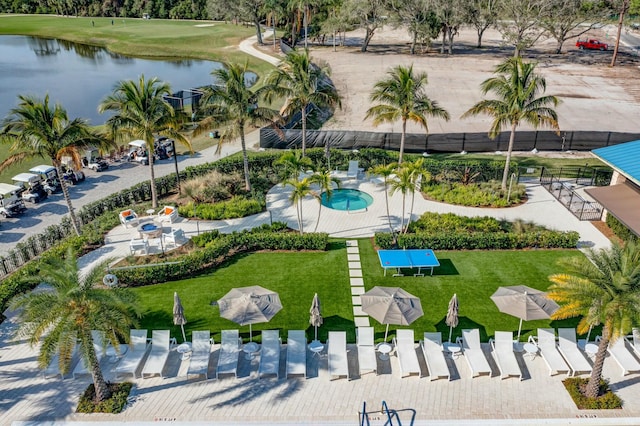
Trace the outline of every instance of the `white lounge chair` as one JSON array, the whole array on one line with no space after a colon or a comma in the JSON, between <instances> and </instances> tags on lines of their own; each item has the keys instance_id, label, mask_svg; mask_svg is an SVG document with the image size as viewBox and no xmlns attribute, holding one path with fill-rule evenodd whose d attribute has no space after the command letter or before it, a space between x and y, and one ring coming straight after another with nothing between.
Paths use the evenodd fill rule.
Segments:
<instances>
[{"instance_id":1,"label":"white lounge chair","mask_svg":"<svg viewBox=\"0 0 640 426\"><path fill-rule=\"evenodd\" d=\"M43 378L46 379L55 377L59 375L63 381L65 377L60 368L60 357L58 352L57 354L53 356L47 367L43 371ZM74 364L77 360L78 350L77 344L73 349L71 354L70 361L69 371L73 371Z\"/></svg>"},{"instance_id":2,"label":"white lounge chair","mask_svg":"<svg viewBox=\"0 0 640 426\"><path fill-rule=\"evenodd\" d=\"M442 346L442 337L441 332L424 332L424 339L421 343L422 350L425 358L430 378L431 381L445 377L449 380L451 380L450 373Z\"/></svg>"},{"instance_id":3,"label":"white lounge chair","mask_svg":"<svg viewBox=\"0 0 640 426\"><path fill-rule=\"evenodd\" d=\"M622 369L622 376L633 373L640 373L640 362L633 356L628 347L625 338L620 337L614 342L610 342L607 350L610 355ZM600 340L597 337L596 341Z\"/></svg>"},{"instance_id":4,"label":"white lounge chair","mask_svg":"<svg viewBox=\"0 0 640 426\"><path fill-rule=\"evenodd\" d=\"M412 329L398 329L396 332L396 337L393 338L396 354L398 358L402 377L408 376L414 373L421 377L421 372L416 352L414 336L414 333Z\"/></svg>"},{"instance_id":5,"label":"white lounge chair","mask_svg":"<svg viewBox=\"0 0 640 426\"><path fill-rule=\"evenodd\" d=\"M577 346L576 333L574 328L558 328L558 341L559 339L558 349L567 363L570 369L569 375L573 376L577 373L582 373L589 374L592 370L592 366Z\"/></svg>"},{"instance_id":6,"label":"white lounge chair","mask_svg":"<svg viewBox=\"0 0 640 426\"><path fill-rule=\"evenodd\" d=\"M94 348L98 362L99 363L102 359L104 357L106 348L105 343L106 345L104 332L93 330L91 332L93 343ZM84 359L81 359L76 366L72 373L74 380L76 377L76 375L83 375L90 374L89 370L85 363Z\"/></svg>"},{"instance_id":7,"label":"white lounge chair","mask_svg":"<svg viewBox=\"0 0 640 426\"><path fill-rule=\"evenodd\" d=\"M631 347L636 356L640 357L640 329L638 328L632 328L632 333L630 336L626 336L625 338L629 343Z\"/></svg>"},{"instance_id":8,"label":"white lounge chair","mask_svg":"<svg viewBox=\"0 0 640 426\"><path fill-rule=\"evenodd\" d=\"M479 329L467 329L462 331L462 336L457 339L462 348L462 352L472 373L472 378L478 375L487 374L491 376L492 372L489 364L485 356L480 343Z\"/></svg>"},{"instance_id":9,"label":"white lounge chair","mask_svg":"<svg viewBox=\"0 0 640 426\"><path fill-rule=\"evenodd\" d=\"M241 344L241 340L239 336L239 330L222 330L221 335L221 347L219 353L219 358L216 373L216 378L221 374L233 374L237 378L237 368L239 355Z\"/></svg>"},{"instance_id":10,"label":"white lounge chair","mask_svg":"<svg viewBox=\"0 0 640 426\"><path fill-rule=\"evenodd\" d=\"M142 379L146 376L150 377L157 374L164 377L162 372L169 357L170 345L170 330L152 330L152 336L151 349L142 371Z\"/></svg>"},{"instance_id":11,"label":"white lounge chair","mask_svg":"<svg viewBox=\"0 0 640 426\"><path fill-rule=\"evenodd\" d=\"M359 167L359 162L356 160L353 160L349 161L349 164L347 172L347 178L350 179L358 179L360 171L361 171Z\"/></svg>"},{"instance_id":12,"label":"white lounge chair","mask_svg":"<svg viewBox=\"0 0 640 426\"><path fill-rule=\"evenodd\" d=\"M125 228L136 226L138 225L138 217L136 213L132 209L128 209L123 211L119 213L119 218L121 222Z\"/></svg>"},{"instance_id":13,"label":"white lounge chair","mask_svg":"<svg viewBox=\"0 0 640 426\"><path fill-rule=\"evenodd\" d=\"M263 374L272 374L279 378L281 342L278 330L262 330L262 346L258 371L259 378L261 378Z\"/></svg>"},{"instance_id":14,"label":"white lounge chair","mask_svg":"<svg viewBox=\"0 0 640 426\"><path fill-rule=\"evenodd\" d=\"M130 341L128 350L115 368L116 379L123 374L131 374L135 377L137 377L137 371L148 349L147 330L130 330Z\"/></svg>"},{"instance_id":15,"label":"white lounge chair","mask_svg":"<svg viewBox=\"0 0 640 426\"><path fill-rule=\"evenodd\" d=\"M171 206L164 206L158 214L158 221L162 223L163 222L168 222L171 224L178 219L178 211L177 207Z\"/></svg>"},{"instance_id":16,"label":"white lounge chair","mask_svg":"<svg viewBox=\"0 0 640 426\"><path fill-rule=\"evenodd\" d=\"M357 345L358 353L358 358L360 374L364 372L375 372L377 375L377 362L375 353L374 336L374 327L358 327L356 330Z\"/></svg>"},{"instance_id":17,"label":"white lounge chair","mask_svg":"<svg viewBox=\"0 0 640 426\"><path fill-rule=\"evenodd\" d=\"M346 344L346 332L342 331L330 331L328 337L327 346L328 344L328 367L330 378L337 377L346 376L349 381L350 378L348 368L348 364Z\"/></svg>"},{"instance_id":18,"label":"white lounge chair","mask_svg":"<svg viewBox=\"0 0 640 426\"><path fill-rule=\"evenodd\" d=\"M306 336L304 330L289 330L287 340L286 369L287 378L290 375L302 375L306 377Z\"/></svg>"},{"instance_id":19,"label":"white lounge chair","mask_svg":"<svg viewBox=\"0 0 640 426\"><path fill-rule=\"evenodd\" d=\"M187 378L192 375L204 375L207 380L208 378L208 373L212 342L209 329L205 331L192 331L192 350L188 369L187 370Z\"/></svg>"},{"instance_id":20,"label":"white lounge chair","mask_svg":"<svg viewBox=\"0 0 640 426\"><path fill-rule=\"evenodd\" d=\"M491 344L496 362L500 371L502 380L509 377L517 377L522 381L522 374L513 350L513 333L504 331L495 331L495 338L491 340Z\"/></svg>"},{"instance_id":21,"label":"white lounge chair","mask_svg":"<svg viewBox=\"0 0 640 426\"><path fill-rule=\"evenodd\" d=\"M542 358L548 367L550 376L556 374L563 372L570 373L570 369L562 356L558 350L556 342L555 332L554 329L544 328L539 328L537 331L537 339L533 336L528 337L530 342L536 344L539 349Z\"/></svg>"}]
</instances>

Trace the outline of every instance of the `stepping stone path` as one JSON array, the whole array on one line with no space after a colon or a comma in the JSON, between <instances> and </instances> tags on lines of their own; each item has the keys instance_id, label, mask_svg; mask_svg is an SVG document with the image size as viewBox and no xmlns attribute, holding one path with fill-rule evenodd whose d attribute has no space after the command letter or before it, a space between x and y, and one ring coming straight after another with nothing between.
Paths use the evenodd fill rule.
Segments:
<instances>
[{"instance_id":1,"label":"stepping stone path","mask_svg":"<svg viewBox=\"0 0 640 426\"><path fill-rule=\"evenodd\" d=\"M357 327L370 326L368 315L362 311L361 302L361 296L365 291L359 252L358 241L356 240L346 240L347 252L347 258L348 262L351 291L355 325Z\"/></svg>"}]
</instances>

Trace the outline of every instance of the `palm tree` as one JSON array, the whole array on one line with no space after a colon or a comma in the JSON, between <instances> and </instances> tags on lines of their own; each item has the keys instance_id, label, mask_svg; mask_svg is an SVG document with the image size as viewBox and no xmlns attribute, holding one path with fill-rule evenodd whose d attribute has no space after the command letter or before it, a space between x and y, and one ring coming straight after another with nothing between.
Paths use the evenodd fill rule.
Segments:
<instances>
[{"instance_id":1,"label":"palm tree","mask_svg":"<svg viewBox=\"0 0 640 426\"><path fill-rule=\"evenodd\" d=\"M517 127L523 122L530 124L535 128L542 126L551 127L559 136L559 127L557 119L557 114L553 108L559 104L559 99L554 96L537 96L546 90L546 81L544 77L535 73L536 63L529 63L523 62L521 57L513 57L498 65L494 72L500 75L485 80L481 85L481 89L484 95L490 92L496 95L497 99L486 99L479 102L461 116L463 118L483 114L491 116L493 120L489 133L489 138L495 138L505 126L510 126L510 136L502 182L502 191L506 190L512 151Z\"/></svg>"},{"instance_id":2,"label":"palm tree","mask_svg":"<svg viewBox=\"0 0 640 426\"><path fill-rule=\"evenodd\" d=\"M548 296L562 305L551 318L562 319L582 315L578 328L578 333L586 333L591 325L603 324L602 334L591 375L585 392L587 397L594 398L598 396L598 390L607 348L610 342L622 337L631 331L632 326L639 324L640 318L640 245L628 241L623 247L614 244L611 249L589 250L586 257L572 257L561 262L568 272L550 276L552 284L549 289Z\"/></svg>"},{"instance_id":3,"label":"palm tree","mask_svg":"<svg viewBox=\"0 0 640 426\"><path fill-rule=\"evenodd\" d=\"M221 145L240 136L244 165L245 188L247 192L251 190L249 171L249 165L245 137L245 125L261 125L270 124L279 119L278 113L274 110L258 105L258 100L264 93L265 87L253 90L247 84L248 65L245 61L244 65L229 63L224 63L222 68L216 69L211 73L216 83L205 91L202 99L201 110L207 117L200 121L194 132L194 137L217 126L226 126L221 133L217 153L221 152Z\"/></svg>"},{"instance_id":4,"label":"palm tree","mask_svg":"<svg viewBox=\"0 0 640 426\"><path fill-rule=\"evenodd\" d=\"M289 179L299 180L300 174L313 168L313 162L307 157L302 157L298 151L285 151L280 158L273 162L275 166L284 166L283 175L284 180Z\"/></svg>"},{"instance_id":5,"label":"palm tree","mask_svg":"<svg viewBox=\"0 0 640 426\"><path fill-rule=\"evenodd\" d=\"M37 275L24 278L22 282L36 284L45 283L51 290L29 292L16 296L10 303L11 309L18 309L20 320L17 335L26 338L32 346L38 345L42 338L38 360L39 368L46 368L57 353L59 354L60 370L64 375L70 371L73 349L77 342L82 359L92 375L97 400L102 401L110 397L110 391L105 381L95 350L91 331L96 330L104 333L105 339L118 351L120 347L119 339L126 339L131 328L136 326L136 318L139 314L134 294L123 288L105 288L94 284L101 282L108 260L86 272L80 272L77 260L71 248L64 258L52 257L42 263Z\"/></svg>"},{"instance_id":6,"label":"palm tree","mask_svg":"<svg viewBox=\"0 0 640 426\"><path fill-rule=\"evenodd\" d=\"M152 199L152 207L158 207L154 167L155 135L160 134L175 140L192 150L190 142L180 131L182 124L186 122L187 117L183 112L175 110L163 97L172 93L169 84L161 81L156 77L146 80L142 74L137 82L131 80L121 81L116 84L112 94L108 95L98 106L98 112L103 113L109 111L116 113L107 120L106 124L111 130L112 134L124 138L144 140L148 151L150 179Z\"/></svg>"},{"instance_id":7,"label":"palm tree","mask_svg":"<svg viewBox=\"0 0 640 426\"><path fill-rule=\"evenodd\" d=\"M319 203L319 207L318 216L314 232L316 232L319 224L322 207L322 197L323 193L326 194L326 198L330 199L333 193L333 187L334 183L339 189L341 185L341 181L337 178L331 176L330 170L324 170L315 173L309 177L312 184L318 185L319 190L315 197Z\"/></svg>"},{"instance_id":8,"label":"palm tree","mask_svg":"<svg viewBox=\"0 0 640 426\"><path fill-rule=\"evenodd\" d=\"M93 131L85 120L77 118L69 121L67 111L59 104L50 107L48 94L43 100L28 96L19 96L19 103L3 121L0 137L4 141L8 141L12 143L9 157L0 164L0 171L14 164L22 162L27 159L38 157L49 159L57 172L74 230L77 235L81 234L80 223L75 213L66 182L62 177L61 160L63 156L71 157L77 168L81 167L82 150L94 145L105 150L114 144L101 137Z\"/></svg>"},{"instance_id":9,"label":"palm tree","mask_svg":"<svg viewBox=\"0 0 640 426\"><path fill-rule=\"evenodd\" d=\"M302 200L308 195L318 196L311 190L311 180L308 176L300 180L292 179L285 181L283 185L291 185L293 188L289 198L292 204L296 204L298 226L301 236L304 232L303 223Z\"/></svg>"},{"instance_id":10,"label":"palm tree","mask_svg":"<svg viewBox=\"0 0 640 426\"><path fill-rule=\"evenodd\" d=\"M389 183L394 180L396 171L398 167L397 163L392 163L385 165L381 164L370 169L368 173L382 176L384 180L384 189L385 195L386 211L390 230L393 234L393 226L392 226L389 208L388 192L389 188Z\"/></svg>"},{"instance_id":11,"label":"palm tree","mask_svg":"<svg viewBox=\"0 0 640 426\"><path fill-rule=\"evenodd\" d=\"M413 184L413 189L410 189L411 195L411 205L405 230L405 234L407 232L412 216L414 206L415 194L416 190L420 193L423 181L428 181L431 179L431 175L424 167L424 158L420 158L412 162L402 164L402 168L406 168L410 176L410 179Z\"/></svg>"},{"instance_id":12,"label":"palm tree","mask_svg":"<svg viewBox=\"0 0 640 426\"><path fill-rule=\"evenodd\" d=\"M309 107L314 106L321 108L330 108L341 107L341 97L328 77L330 73L328 66L320 67L312 63L307 49L303 51L293 51L288 54L279 66L268 75L266 79L267 94L266 100L270 102L277 97L285 98L285 104L282 110L284 116L293 116L299 112L301 116L302 134L302 156L306 156L306 132ZM324 147L328 151L328 144Z\"/></svg>"},{"instance_id":13,"label":"palm tree","mask_svg":"<svg viewBox=\"0 0 640 426\"><path fill-rule=\"evenodd\" d=\"M378 103L368 109L364 119L372 118L374 126L384 123L392 123L398 120L402 121L402 132L398 164L402 163L405 144L407 121L411 121L423 126L428 135L427 116L449 120L449 115L447 111L440 107L436 101L432 101L425 93L425 88L428 82L426 73L413 74L413 65L407 67L400 65L393 68L387 73L388 77L377 82L370 96L371 101Z\"/></svg>"},{"instance_id":14,"label":"palm tree","mask_svg":"<svg viewBox=\"0 0 640 426\"><path fill-rule=\"evenodd\" d=\"M407 193L413 193L415 190L414 174L410 167L399 167L396 172L397 174L396 179L391 181L390 190L392 195L398 191L402 193L402 204L401 227L401 232L406 234L406 230L404 216L406 209L406 197Z\"/></svg>"}]
</instances>

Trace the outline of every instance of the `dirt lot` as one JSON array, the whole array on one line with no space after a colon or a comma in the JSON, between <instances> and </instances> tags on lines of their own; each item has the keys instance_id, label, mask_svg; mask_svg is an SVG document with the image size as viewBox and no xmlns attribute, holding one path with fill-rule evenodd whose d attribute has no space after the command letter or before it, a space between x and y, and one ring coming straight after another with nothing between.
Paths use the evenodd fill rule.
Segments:
<instances>
[{"instance_id":1,"label":"dirt lot","mask_svg":"<svg viewBox=\"0 0 640 426\"><path fill-rule=\"evenodd\" d=\"M400 132L400 123L386 124L373 129L371 121L364 121L365 112L370 106L369 95L374 85L392 66L413 64L415 70L427 72L429 79L427 94L448 111L451 117L449 123L439 119L429 119L429 133L464 132L488 132L490 119L482 116L461 120L460 116L483 96L478 88L482 81L490 77L496 64L513 54L513 49L503 45L498 31L487 31L483 39L483 49L475 49L476 35L474 29L462 29L455 41L454 55L440 55L438 41L428 51L412 56L408 54L410 39L405 30L385 29L374 36L368 52L361 53L359 47L363 34L359 32L347 33L347 46L334 49L329 38L326 46L311 45L311 52L316 61L325 60L331 67L333 80L343 97L343 108L326 124L326 128ZM543 40L525 55L525 59L539 61L538 71L547 78L547 93L561 97L562 103L557 109L562 130L589 130L627 132L640 132L637 122L640 112L640 90L637 86L640 62L637 57L621 52L616 67L609 68L612 51L580 51L575 48L575 40L567 41L560 56L553 53L555 40ZM614 31L599 30L589 34L613 45ZM409 132L422 133L416 125L408 127Z\"/></svg>"}]
</instances>

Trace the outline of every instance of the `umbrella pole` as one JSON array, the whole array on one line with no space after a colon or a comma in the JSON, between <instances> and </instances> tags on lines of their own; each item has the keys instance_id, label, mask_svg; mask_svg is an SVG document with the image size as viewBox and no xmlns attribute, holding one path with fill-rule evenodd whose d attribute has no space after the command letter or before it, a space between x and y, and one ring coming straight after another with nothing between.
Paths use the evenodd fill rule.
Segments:
<instances>
[{"instance_id":1,"label":"umbrella pole","mask_svg":"<svg viewBox=\"0 0 640 426\"><path fill-rule=\"evenodd\" d=\"M452 328L454 327L450 326L450 330L449 339L448 338L449 343L451 343L452 333Z\"/></svg>"},{"instance_id":2,"label":"umbrella pole","mask_svg":"<svg viewBox=\"0 0 640 426\"><path fill-rule=\"evenodd\" d=\"M586 339L586 343L588 343L589 342L590 334L592 330L593 325L590 325Z\"/></svg>"},{"instance_id":3,"label":"umbrella pole","mask_svg":"<svg viewBox=\"0 0 640 426\"><path fill-rule=\"evenodd\" d=\"M250 342L252 342L252 324L250 324Z\"/></svg>"},{"instance_id":4,"label":"umbrella pole","mask_svg":"<svg viewBox=\"0 0 640 426\"><path fill-rule=\"evenodd\" d=\"M186 342L186 337L184 329L184 325L181 324L181 328L183 337L183 342Z\"/></svg>"},{"instance_id":5,"label":"umbrella pole","mask_svg":"<svg viewBox=\"0 0 640 426\"><path fill-rule=\"evenodd\" d=\"M523 320L521 318L520 321L518 331L517 339L518 343L520 340L521 328Z\"/></svg>"},{"instance_id":6,"label":"umbrella pole","mask_svg":"<svg viewBox=\"0 0 640 426\"><path fill-rule=\"evenodd\" d=\"M317 341L318 340L317 335L317 326L314 326L315 332L315 339L313 339Z\"/></svg>"},{"instance_id":7,"label":"umbrella pole","mask_svg":"<svg viewBox=\"0 0 640 426\"><path fill-rule=\"evenodd\" d=\"M389 327L389 323L388 325L387 323L386 328L384 340L385 344L386 343L388 334Z\"/></svg>"}]
</instances>

